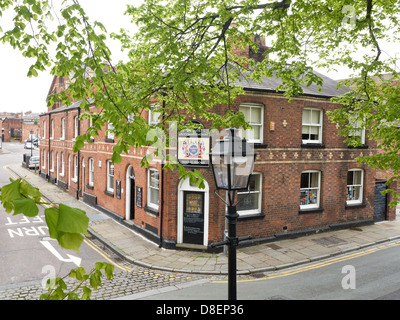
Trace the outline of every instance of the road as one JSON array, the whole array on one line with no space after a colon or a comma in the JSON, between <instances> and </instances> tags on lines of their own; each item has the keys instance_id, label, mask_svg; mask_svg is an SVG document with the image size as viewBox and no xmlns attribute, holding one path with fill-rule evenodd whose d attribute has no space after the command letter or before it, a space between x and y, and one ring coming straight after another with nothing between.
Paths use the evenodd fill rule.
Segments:
<instances>
[{"instance_id":1,"label":"road","mask_svg":"<svg viewBox=\"0 0 400 320\"><path fill-rule=\"evenodd\" d=\"M238 300L400 300L400 241L383 244L370 249L329 259L322 261L275 272L268 273L260 277L238 277L238 285L237 290ZM208 283L204 283L200 285L164 293L153 291L146 294L138 294L131 297L143 300L184 300L188 298L195 300L227 300L227 282L216 280Z\"/></svg>"},{"instance_id":2,"label":"road","mask_svg":"<svg viewBox=\"0 0 400 320\"><path fill-rule=\"evenodd\" d=\"M27 218L22 215L7 214L1 205L0 208L0 300L29 299L37 299L44 291L42 285L50 277L63 277L68 274L71 269L82 265L87 272L94 268L95 262L102 261L111 263L115 266L114 277L111 281L105 280L102 288L92 293L93 299L111 299L156 288L161 288L201 278L185 274L180 275L166 272L162 273L132 265L122 260L115 254L95 239L85 238L79 253L61 248L55 240L50 239L44 219L44 208L40 208L38 216L33 218ZM24 150L23 144L15 143L3 143L4 152L0 154L0 186L5 185L13 175L6 167L9 163L22 163L23 153L30 153L30 150ZM33 154L38 154L38 150L34 149Z\"/></svg>"}]
</instances>

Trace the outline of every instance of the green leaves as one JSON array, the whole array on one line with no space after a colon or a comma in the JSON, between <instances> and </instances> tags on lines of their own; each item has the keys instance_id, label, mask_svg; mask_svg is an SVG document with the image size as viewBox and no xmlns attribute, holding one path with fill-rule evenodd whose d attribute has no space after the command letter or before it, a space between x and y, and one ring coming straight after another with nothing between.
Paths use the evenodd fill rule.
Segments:
<instances>
[{"instance_id":1,"label":"green leaves","mask_svg":"<svg viewBox=\"0 0 400 320\"><path fill-rule=\"evenodd\" d=\"M83 234L87 234L89 219L84 211L76 208L72 208L61 203L58 208L47 208L45 211L45 218L49 229L50 237L56 239L63 248L75 250L79 252L79 249L84 239Z\"/></svg>"},{"instance_id":2,"label":"green leaves","mask_svg":"<svg viewBox=\"0 0 400 320\"><path fill-rule=\"evenodd\" d=\"M49 293L42 294L40 298L42 300L90 300L92 292L91 286L95 290L102 286L102 279L104 276L109 280L113 279L114 266L111 264L103 262L97 262L88 274L85 269L86 268L80 267L70 270L69 277L76 280L75 285L68 292L68 287L64 279L66 279L57 277L54 281L48 281L46 285Z\"/></svg>"}]
</instances>

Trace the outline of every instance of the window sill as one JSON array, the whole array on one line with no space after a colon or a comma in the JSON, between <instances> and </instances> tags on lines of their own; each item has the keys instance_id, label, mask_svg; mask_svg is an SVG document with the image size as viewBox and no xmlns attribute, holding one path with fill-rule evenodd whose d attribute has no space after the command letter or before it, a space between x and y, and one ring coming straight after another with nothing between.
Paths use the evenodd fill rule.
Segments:
<instances>
[{"instance_id":1,"label":"window sill","mask_svg":"<svg viewBox=\"0 0 400 320\"><path fill-rule=\"evenodd\" d=\"M263 143L253 143L253 148L256 149L265 149L269 146L267 144Z\"/></svg>"},{"instance_id":2,"label":"window sill","mask_svg":"<svg viewBox=\"0 0 400 320\"><path fill-rule=\"evenodd\" d=\"M261 212L261 213L244 214L239 212L238 213L239 215L238 220L245 220L249 219L264 218L265 216L265 214Z\"/></svg>"},{"instance_id":3,"label":"window sill","mask_svg":"<svg viewBox=\"0 0 400 320\"><path fill-rule=\"evenodd\" d=\"M114 191L108 190L104 190L104 194L110 196L110 197L114 197Z\"/></svg>"},{"instance_id":4,"label":"window sill","mask_svg":"<svg viewBox=\"0 0 400 320\"><path fill-rule=\"evenodd\" d=\"M364 208L368 205L365 203L361 203L347 204L346 202L345 209L360 208Z\"/></svg>"},{"instance_id":5,"label":"window sill","mask_svg":"<svg viewBox=\"0 0 400 320\"><path fill-rule=\"evenodd\" d=\"M321 143L302 143L301 146L301 148L311 148L318 149L325 148L325 145Z\"/></svg>"},{"instance_id":6,"label":"window sill","mask_svg":"<svg viewBox=\"0 0 400 320\"><path fill-rule=\"evenodd\" d=\"M158 208L148 207L150 206L145 205L144 208L145 211L151 214L157 215L158 217L159 213Z\"/></svg>"},{"instance_id":7,"label":"window sill","mask_svg":"<svg viewBox=\"0 0 400 320\"><path fill-rule=\"evenodd\" d=\"M114 139L106 138L105 137L105 142L110 143L114 143Z\"/></svg>"},{"instance_id":8,"label":"window sill","mask_svg":"<svg viewBox=\"0 0 400 320\"><path fill-rule=\"evenodd\" d=\"M299 210L299 214L317 213L321 213L323 212L323 208L319 207L321 208L311 208L301 209Z\"/></svg>"},{"instance_id":9,"label":"window sill","mask_svg":"<svg viewBox=\"0 0 400 320\"><path fill-rule=\"evenodd\" d=\"M77 178L71 178L71 181L75 183L77 183Z\"/></svg>"},{"instance_id":10,"label":"window sill","mask_svg":"<svg viewBox=\"0 0 400 320\"><path fill-rule=\"evenodd\" d=\"M88 189L93 190L94 188L94 186L92 185L87 184L86 187Z\"/></svg>"},{"instance_id":11,"label":"window sill","mask_svg":"<svg viewBox=\"0 0 400 320\"><path fill-rule=\"evenodd\" d=\"M348 146L348 149L368 149L368 145L362 144L364 145L356 146Z\"/></svg>"}]
</instances>

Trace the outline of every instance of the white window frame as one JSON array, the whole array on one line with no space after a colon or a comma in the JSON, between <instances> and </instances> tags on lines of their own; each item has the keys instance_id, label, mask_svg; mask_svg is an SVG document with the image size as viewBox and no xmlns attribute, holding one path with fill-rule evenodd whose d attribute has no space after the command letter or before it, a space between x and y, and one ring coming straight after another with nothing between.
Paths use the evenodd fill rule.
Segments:
<instances>
[{"instance_id":1,"label":"white window frame","mask_svg":"<svg viewBox=\"0 0 400 320\"><path fill-rule=\"evenodd\" d=\"M42 168L45 169L46 167L46 152L47 151L43 150L42 164Z\"/></svg>"},{"instance_id":2,"label":"white window frame","mask_svg":"<svg viewBox=\"0 0 400 320\"><path fill-rule=\"evenodd\" d=\"M74 141L75 139L78 135L78 131L79 121L78 116L75 116L74 119Z\"/></svg>"},{"instance_id":3,"label":"white window frame","mask_svg":"<svg viewBox=\"0 0 400 320\"><path fill-rule=\"evenodd\" d=\"M307 126L307 127L311 128L312 127L317 127L318 129L318 140L306 139L302 139L302 144L322 143L323 121L323 111L322 109L308 108L304 108L302 111L302 130L301 134L303 134L303 127ZM312 123L312 120L309 124L304 122L303 112L307 110L311 111L310 118L311 120L312 118L312 113L315 112L319 112L319 124Z\"/></svg>"},{"instance_id":4,"label":"white window frame","mask_svg":"<svg viewBox=\"0 0 400 320\"><path fill-rule=\"evenodd\" d=\"M240 134L241 138L246 138L246 140L250 143L263 143L264 125L264 106L259 104L243 103L244 104L240 104L239 109L244 108L249 108L250 110L250 119L246 119L246 122L252 126L252 129L245 129L247 130L240 129ZM260 109L261 111L261 118L259 123L258 123L251 121L251 114L253 109ZM259 130L259 134L260 138L258 139L254 139L254 134L256 128Z\"/></svg>"},{"instance_id":5,"label":"white window frame","mask_svg":"<svg viewBox=\"0 0 400 320\"><path fill-rule=\"evenodd\" d=\"M50 130L51 128L50 139L54 139L54 119L51 119L51 126Z\"/></svg>"},{"instance_id":6,"label":"white window frame","mask_svg":"<svg viewBox=\"0 0 400 320\"><path fill-rule=\"evenodd\" d=\"M256 179L256 190L252 191L248 191L240 192L237 193L237 198L238 204L240 200L244 201L242 200L244 199L239 199L243 194L244 198L246 195L258 193L258 202L257 207L256 209L244 210L237 210L238 214L242 216L253 214L257 214L261 213L262 193L262 174L258 172L253 172L252 175L257 176L258 176L258 179Z\"/></svg>"},{"instance_id":7,"label":"white window frame","mask_svg":"<svg viewBox=\"0 0 400 320\"><path fill-rule=\"evenodd\" d=\"M114 181L115 167L111 160L107 160L106 164L107 174L107 179L106 184L107 182L106 188L107 192L114 193ZM112 167L112 174L111 171L111 165ZM112 179L112 186L111 183L111 177Z\"/></svg>"},{"instance_id":8,"label":"white window frame","mask_svg":"<svg viewBox=\"0 0 400 320\"><path fill-rule=\"evenodd\" d=\"M363 201L363 195L364 175L364 170L356 168L348 170L346 178L346 190L347 188L346 197L346 204L348 205L361 204ZM353 176L353 184L349 185L348 182L348 176L349 172L360 172L361 174L361 180L360 178L361 183L359 184L355 184L354 181L354 173ZM349 193L349 187L355 188L353 187L359 187L360 189L359 195L359 199L355 200L348 200L347 196Z\"/></svg>"},{"instance_id":9,"label":"white window frame","mask_svg":"<svg viewBox=\"0 0 400 320\"><path fill-rule=\"evenodd\" d=\"M64 158L64 154L62 151L61 154L61 171L60 176L63 176L64 178L65 172Z\"/></svg>"},{"instance_id":10,"label":"white window frame","mask_svg":"<svg viewBox=\"0 0 400 320\"><path fill-rule=\"evenodd\" d=\"M73 166L74 170L73 172L73 176L72 180L75 182L77 182L78 178L78 156L76 155L74 155L74 161Z\"/></svg>"},{"instance_id":11,"label":"white window frame","mask_svg":"<svg viewBox=\"0 0 400 320\"><path fill-rule=\"evenodd\" d=\"M155 110L159 109L160 107L154 104L152 104L148 114L148 124L151 125L156 125L161 122L161 112L156 112ZM156 115L158 114L158 118L155 117L157 117Z\"/></svg>"},{"instance_id":12,"label":"white window frame","mask_svg":"<svg viewBox=\"0 0 400 320\"><path fill-rule=\"evenodd\" d=\"M365 142L365 129L361 124L361 122L356 120L356 115L354 114L350 116L350 123L353 127L353 131L349 133L349 137L360 137L361 142L364 146Z\"/></svg>"},{"instance_id":13,"label":"white window frame","mask_svg":"<svg viewBox=\"0 0 400 320\"><path fill-rule=\"evenodd\" d=\"M158 170L154 168L150 168L148 171L148 177L147 200L147 206L152 208L158 210L159 206L159 172ZM158 173L158 185L157 187L151 186L151 177L152 173L156 173L154 172ZM158 196L158 203L152 203L151 200L151 193L153 192L157 192Z\"/></svg>"},{"instance_id":14,"label":"white window frame","mask_svg":"<svg viewBox=\"0 0 400 320\"><path fill-rule=\"evenodd\" d=\"M50 156L50 172L54 172L54 151L51 151Z\"/></svg>"},{"instance_id":15,"label":"white window frame","mask_svg":"<svg viewBox=\"0 0 400 320\"><path fill-rule=\"evenodd\" d=\"M320 208L321 187L321 171L313 170L309 170L301 172L301 174L305 173L309 174L316 173L318 174L318 187L311 187L311 186L304 188L301 187L301 176L300 179L300 208L301 210L305 210L315 208ZM301 202L301 192L304 190L317 190L317 203L313 204L306 204L302 205ZM309 185L311 185L310 182L310 178L309 181Z\"/></svg>"},{"instance_id":16,"label":"white window frame","mask_svg":"<svg viewBox=\"0 0 400 320\"><path fill-rule=\"evenodd\" d=\"M114 127L112 123L108 122L107 127L107 139L109 139L114 140L115 136L114 132L112 132L108 131L114 129Z\"/></svg>"},{"instance_id":17,"label":"white window frame","mask_svg":"<svg viewBox=\"0 0 400 320\"><path fill-rule=\"evenodd\" d=\"M64 116L61 120L61 136L60 140L64 140L65 138L65 118Z\"/></svg>"},{"instance_id":18,"label":"white window frame","mask_svg":"<svg viewBox=\"0 0 400 320\"><path fill-rule=\"evenodd\" d=\"M43 134L42 139L45 139L46 137L46 120L43 120Z\"/></svg>"},{"instance_id":19,"label":"white window frame","mask_svg":"<svg viewBox=\"0 0 400 320\"><path fill-rule=\"evenodd\" d=\"M94 186L94 158L89 158L88 164L89 172L88 179L89 177L88 184L90 186Z\"/></svg>"}]
</instances>

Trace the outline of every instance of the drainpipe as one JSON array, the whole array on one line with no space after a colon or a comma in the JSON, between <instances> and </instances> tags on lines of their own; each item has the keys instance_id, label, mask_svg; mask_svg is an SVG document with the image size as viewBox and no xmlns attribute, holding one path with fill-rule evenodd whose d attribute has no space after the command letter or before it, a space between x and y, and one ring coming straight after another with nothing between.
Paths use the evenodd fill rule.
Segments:
<instances>
[{"instance_id":1,"label":"drainpipe","mask_svg":"<svg viewBox=\"0 0 400 320\"><path fill-rule=\"evenodd\" d=\"M51 151L50 153L51 141L50 137L51 131L51 114L49 111L49 115L48 132L48 151L46 157L47 155L47 166L48 168L47 181L50 181L50 160Z\"/></svg>"},{"instance_id":2,"label":"drainpipe","mask_svg":"<svg viewBox=\"0 0 400 320\"><path fill-rule=\"evenodd\" d=\"M162 238L163 230L163 223L164 195L164 163L165 159L162 159L161 168L161 197L160 216L160 239L159 248L163 247L162 246L163 236ZM163 103L162 108L165 109L165 101L163 101ZM163 113L163 122L165 118L164 112Z\"/></svg>"},{"instance_id":3,"label":"drainpipe","mask_svg":"<svg viewBox=\"0 0 400 320\"><path fill-rule=\"evenodd\" d=\"M77 154L77 184L76 195L76 199L79 200L79 196L80 176L80 151L78 151ZM81 109L79 105L78 107L78 137L80 134L80 119L79 121L80 113Z\"/></svg>"}]
</instances>

